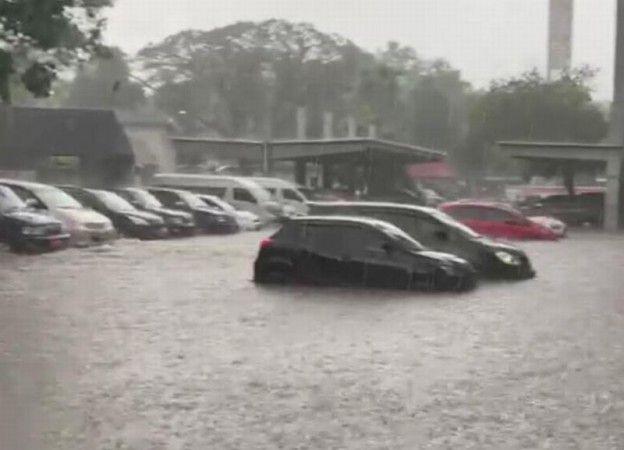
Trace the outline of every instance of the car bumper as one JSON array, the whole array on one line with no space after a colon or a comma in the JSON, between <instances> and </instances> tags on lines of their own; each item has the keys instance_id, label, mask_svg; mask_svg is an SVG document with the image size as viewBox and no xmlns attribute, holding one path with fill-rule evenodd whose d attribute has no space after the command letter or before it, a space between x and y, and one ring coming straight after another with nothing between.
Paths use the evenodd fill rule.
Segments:
<instances>
[{"instance_id":1,"label":"car bumper","mask_svg":"<svg viewBox=\"0 0 624 450\"><path fill-rule=\"evenodd\" d=\"M192 236L196 234L196 228L195 224L172 224L168 226L169 236Z\"/></svg>"},{"instance_id":2,"label":"car bumper","mask_svg":"<svg viewBox=\"0 0 624 450\"><path fill-rule=\"evenodd\" d=\"M518 266L506 265L501 262L492 262L485 266L481 271L482 275L490 279L507 280L526 280L535 278L538 275L530 263L526 262Z\"/></svg>"},{"instance_id":3,"label":"car bumper","mask_svg":"<svg viewBox=\"0 0 624 450\"><path fill-rule=\"evenodd\" d=\"M76 247L86 247L100 245L110 243L116 241L119 236L115 229L91 230L82 229L80 230L73 230L70 234L69 246Z\"/></svg>"},{"instance_id":4,"label":"car bumper","mask_svg":"<svg viewBox=\"0 0 624 450\"><path fill-rule=\"evenodd\" d=\"M58 234L60 235L40 236L31 236L23 237L19 244L19 248L28 252L47 252L61 250L68 247L70 240L70 234Z\"/></svg>"}]
</instances>

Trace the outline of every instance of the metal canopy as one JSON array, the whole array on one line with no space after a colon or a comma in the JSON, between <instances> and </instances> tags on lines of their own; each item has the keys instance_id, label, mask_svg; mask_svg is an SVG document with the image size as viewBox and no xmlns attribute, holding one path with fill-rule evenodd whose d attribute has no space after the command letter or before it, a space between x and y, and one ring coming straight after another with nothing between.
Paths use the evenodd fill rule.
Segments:
<instances>
[{"instance_id":1,"label":"metal canopy","mask_svg":"<svg viewBox=\"0 0 624 450\"><path fill-rule=\"evenodd\" d=\"M226 159L239 159L243 158L249 161L262 162L264 158L265 147L271 161L315 160L326 157L332 159L336 157L371 152L395 155L398 159L408 162L435 161L445 159L446 153L412 145L370 138L302 140L278 140L266 142L251 140L228 140L222 139L173 137L174 144L179 151L196 151L209 153L214 157Z\"/></svg>"}]
</instances>

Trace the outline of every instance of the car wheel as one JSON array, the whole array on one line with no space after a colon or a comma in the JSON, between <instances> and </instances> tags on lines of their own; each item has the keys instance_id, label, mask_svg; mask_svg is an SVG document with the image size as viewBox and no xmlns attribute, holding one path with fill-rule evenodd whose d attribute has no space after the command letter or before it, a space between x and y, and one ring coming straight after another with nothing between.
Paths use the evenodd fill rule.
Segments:
<instances>
[{"instance_id":1,"label":"car wheel","mask_svg":"<svg viewBox=\"0 0 624 450\"><path fill-rule=\"evenodd\" d=\"M290 268L282 266L269 266L262 274L257 281L263 284L290 284L292 281L292 274Z\"/></svg>"}]
</instances>

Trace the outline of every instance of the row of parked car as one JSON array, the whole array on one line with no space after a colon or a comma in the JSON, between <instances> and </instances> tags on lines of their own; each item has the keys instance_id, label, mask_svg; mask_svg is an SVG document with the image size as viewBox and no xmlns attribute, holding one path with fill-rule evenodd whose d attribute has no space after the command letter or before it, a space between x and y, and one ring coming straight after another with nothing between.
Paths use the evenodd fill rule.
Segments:
<instances>
[{"instance_id":1,"label":"row of parked car","mask_svg":"<svg viewBox=\"0 0 624 450\"><path fill-rule=\"evenodd\" d=\"M33 252L58 249L68 246L85 246L112 241L120 235L140 239L157 239L172 236L189 236L199 233L232 233L241 230L257 230L271 222L284 220L287 216L297 214L297 209L280 203L266 190L250 180L231 177L209 177L198 183L199 177L176 175L177 181L166 175L159 181L168 187L158 186L113 188L106 190L64 185L55 186L15 180L0 180L0 240L16 252ZM296 188L281 179L271 182L282 186L274 189L280 193ZM228 188L232 193L233 201L239 208L226 201ZM298 193L297 201L306 208L305 197ZM208 194L209 190L222 195Z\"/></svg>"}]
</instances>

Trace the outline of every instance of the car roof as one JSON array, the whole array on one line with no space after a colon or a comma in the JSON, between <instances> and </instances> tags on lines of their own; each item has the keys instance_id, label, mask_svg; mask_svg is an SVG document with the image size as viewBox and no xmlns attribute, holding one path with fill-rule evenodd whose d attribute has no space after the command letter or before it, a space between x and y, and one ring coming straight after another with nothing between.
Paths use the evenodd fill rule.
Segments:
<instances>
[{"instance_id":1,"label":"car roof","mask_svg":"<svg viewBox=\"0 0 624 450\"><path fill-rule=\"evenodd\" d=\"M13 185L14 186L22 187L26 189L33 189L31 190L50 188L54 188L54 186L49 185L41 183L20 180L8 179L0 179L0 184L9 186Z\"/></svg>"},{"instance_id":2,"label":"car roof","mask_svg":"<svg viewBox=\"0 0 624 450\"><path fill-rule=\"evenodd\" d=\"M297 187L294 183L284 180L280 178L268 177L250 177L249 179L257 183L262 187L274 187L293 188L297 189Z\"/></svg>"},{"instance_id":3,"label":"car roof","mask_svg":"<svg viewBox=\"0 0 624 450\"><path fill-rule=\"evenodd\" d=\"M405 210L429 214L438 211L434 208L416 205L388 202L367 202L359 201L361 202L353 201L311 201L307 203L312 206L335 207L343 206L346 207L361 207L384 208L389 208Z\"/></svg>"},{"instance_id":4,"label":"car roof","mask_svg":"<svg viewBox=\"0 0 624 450\"><path fill-rule=\"evenodd\" d=\"M340 224L354 224L370 226L380 229L392 229L397 227L387 222L377 219L358 216L316 216L299 216L288 219L294 223L316 222Z\"/></svg>"},{"instance_id":5,"label":"car roof","mask_svg":"<svg viewBox=\"0 0 624 450\"><path fill-rule=\"evenodd\" d=\"M159 187L155 186L151 186L147 188L146 189L146 190L151 191L155 191L170 192L179 194L184 193L190 193L192 192L182 189L178 189Z\"/></svg>"},{"instance_id":6,"label":"car roof","mask_svg":"<svg viewBox=\"0 0 624 450\"><path fill-rule=\"evenodd\" d=\"M205 174L198 174L160 173L153 176L157 180L177 179L180 180L195 180L218 181L227 181L235 183L247 188L259 188L259 184L249 177Z\"/></svg>"},{"instance_id":7,"label":"car roof","mask_svg":"<svg viewBox=\"0 0 624 450\"><path fill-rule=\"evenodd\" d=\"M509 205L503 203L491 201L469 200L459 200L457 201L442 203L441 208L450 208L462 206L478 207L491 208L502 209L508 211L515 211L515 209Z\"/></svg>"}]
</instances>

